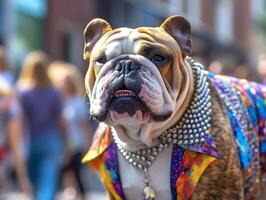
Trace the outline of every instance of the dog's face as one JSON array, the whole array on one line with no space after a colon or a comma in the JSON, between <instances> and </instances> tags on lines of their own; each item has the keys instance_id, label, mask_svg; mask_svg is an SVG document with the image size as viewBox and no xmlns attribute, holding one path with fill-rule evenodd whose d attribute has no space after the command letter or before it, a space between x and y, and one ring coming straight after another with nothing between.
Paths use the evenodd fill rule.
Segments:
<instances>
[{"instance_id":1,"label":"dog's face","mask_svg":"<svg viewBox=\"0 0 266 200\"><path fill-rule=\"evenodd\" d=\"M185 18L178 16L174 16L165 20L160 27L153 28L149 27L142 27L135 29L124 28L112 29L110 25L105 21L101 19L95 19L90 22L85 29L84 34L85 43L84 52L84 57L89 63L89 68L86 75L85 85L89 95L91 105L90 109L91 115L100 121L103 121L109 125L131 126L135 127L137 124L138 129L145 124L159 124L169 119L176 110L182 100L186 91L186 79L187 73L184 61L185 57L189 54L191 49L190 34L190 24Z\"/></svg>"}]
</instances>

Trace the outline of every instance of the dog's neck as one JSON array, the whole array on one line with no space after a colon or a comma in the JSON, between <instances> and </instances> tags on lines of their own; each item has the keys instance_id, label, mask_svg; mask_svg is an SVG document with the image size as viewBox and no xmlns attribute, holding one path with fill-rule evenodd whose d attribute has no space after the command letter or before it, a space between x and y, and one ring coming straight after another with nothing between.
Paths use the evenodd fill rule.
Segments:
<instances>
[{"instance_id":1,"label":"dog's neck","mask_svg":"<svg viewBox=\"0 0 266 200\"><path fill-rule=\"evenodd\" d=\"M184 61L184 67L185 68L181 69L182 77L180 92L177 96L175 109L169 119L163 122L155 123L147 123L143 124L137 123L133 125L131 124L116 125L112 127L113 136L117 143L118 143L124 148L128 150L133 151L144 148L148 146L154 146L158 144L158 137L167 129L172 126L181 118L189 104L192 96L193 90L193 74L191 66L187 61ZM136 138L129 137L134 135Z\"/></svg>"}]
</instances>

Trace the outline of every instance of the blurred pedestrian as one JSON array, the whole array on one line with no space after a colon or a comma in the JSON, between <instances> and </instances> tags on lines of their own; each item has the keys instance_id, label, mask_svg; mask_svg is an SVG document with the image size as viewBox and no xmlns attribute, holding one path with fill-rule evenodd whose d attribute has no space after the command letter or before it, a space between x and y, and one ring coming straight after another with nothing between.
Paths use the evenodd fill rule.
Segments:
<instances>
[{"instance_id":1,"label":"blurred pedestrian","mask_svg":"<svg viewBox=\"0 0 266 200\"><path fill-rule=\"evenodd\" d=\"M0 194L4 194L3 193L7 188L7 180L5 166L5 161L7 150L7 132L8 126L13 116L11 116L12 98L11 100L12 94L12 92L9 86L3 78L4 77L0 77Z\"/></svg>"},{"instance_id":2,"label":"blurred pedestrian","mask_svg":"<svg viewBox=\"0 0 266 200\"><path fill-rule=\"evenodd\" d=\"M54 62L50 67L49 71L53 78L52 79L57 85L62 92L64 101L63 114L67 127L67 147L65 164L63 168L63 179L65 183L65 191L72 189L73 196L77 196L74 194L80 194L81 199L85 199L85 191L82 180L82 166L81 161L85 151L89 149L90 135L88 121L88 108L86 104L83 99L83 95L84 93L81 75L75 66L66 63L60 62ZM78 190L76 189L76 185L78 186ZM61 76L57 76L58 73Z\"/></svg>"},{"instance_id":3,"label":"blurred pedestrian","mask_svg":"<svg viewBox=\"0 0 266 200\"><path fill-rule=\"evenodd\" d=\"M211 62L208 68L208 70L216 74L231 76L233 75L233 69L235 68L232 68L230 62L224 59L224 58L220 58Z\"/></svg>"},{"instance_id":4,"label":"blurred pedestrian","mask_svg":"<svg viewBox=\"0 0 266 200\"><path fill-rule=\"evenodd\" d=\"M257 72L259 76L259 78L262 83L266 83L266 55L264 54L262 55L258 58L257 71Z\"/></svg>"},{"instance_id":5,"label":"blurred pedestrian","mask_svg":"<svg viewBox=\"0 0 266 200\"><path fill-rule=\"evenodd\" d=\"M247 64L243 63L244 64L241 64L235 67L234 70L233 76L238 78L241 79L253 80L254 82L254 74L250 68L249 68Z\"/></svg>"},{"instance_id":6,"label":"blurred pedestrian","mask_svg":"<svg viewBox=\"0 0 266 200\"><path fill-rule=\"evenodd\" d=\"M7 58L5 50L3 47L0 47L0 78L7 83L11 85L14 83L14 77L12 73L10 68L9 67L7 60Z\"/></svg>"},{"instance_id":7,"label":"blurred pedestrian","mask_svg":"<svg viewBox=\"0 0 266 200\"><path fill-rule=\"evenodd\" d=\"M6 177L9 172L7 171L8 163L8 155L11 155L12 163L14 163L19 184L21 191L28 195L31 195L31 185L28 176L25 163L25 158L22 149L22 144L19 139L22 133L21 128L21 109L18 102L12 86L13 82L13 75L10 69L9 69L5 53L4 48L0 47L0 163L1 173L0 177L1 189L6 188L9 181L9 177Z\"/></svg>"},{"instance_id":8,"label":"blurred pedestrian","mask_svg":"<svg viewBox=\"0 0 266 200\"><path fill-rule=\"evenodd\" d=\"M214 62L210 63L208 70L216 74L221 74L223 70L223 64L219 61L212 61Z\"/></svg>"},{"instance_id":9,"label":"blurred pedestrian","mask_svg":"<svg viewBox=\"0 0 266 200\"><path fill-rule=\"evenodd\" d=\"M62 115L62 104L59 91L53 87L47 73L48 61L47 55L42 52L33 52L28 55L24 61L21 73L17 84L20 91L20 97L22 106L24 113L24 117L25 125L28 129L30 140L28 162L29 172L33 187L34 200L54 200L57 189L60 165L60 160L62 153L62 134L64 131L64 125Z\"/></svg>"}]
</instances>

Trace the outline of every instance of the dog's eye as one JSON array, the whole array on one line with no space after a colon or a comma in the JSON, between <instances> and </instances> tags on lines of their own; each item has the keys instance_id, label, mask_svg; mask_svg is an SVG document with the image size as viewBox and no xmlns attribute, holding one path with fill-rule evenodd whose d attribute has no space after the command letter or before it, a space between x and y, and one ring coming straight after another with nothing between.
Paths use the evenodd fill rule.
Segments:
<instances>
[{"instance_id":1,"label":"dog's eye","mask_svg":"<svg viewBox=\"0 0 266 200\"><path fill-rule=\"evenodd\" d=\"M96 59L95 62L97 64L101 65L106 63L107 61L107 59L105 55L103 56L102 56Z\"/></svg>"},{"instance_id":2,"label":"dog's eye","mask_svg":"<svg viewBox=\"0 0 266 200\"><path fill-rule=\"evenodd\" d=\"M159 55L154 55L151 60L153 62L160 62L164 61L165 58L163 56Z\"/></svg>"}]
</instances>

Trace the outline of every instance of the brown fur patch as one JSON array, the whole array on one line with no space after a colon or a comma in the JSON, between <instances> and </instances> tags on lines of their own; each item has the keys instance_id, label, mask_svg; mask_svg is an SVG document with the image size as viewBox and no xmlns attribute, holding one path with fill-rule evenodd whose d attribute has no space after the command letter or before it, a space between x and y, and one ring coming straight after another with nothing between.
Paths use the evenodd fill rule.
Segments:
<instances>
[{"instance_id":1,"label":"brown fur patch","mask_svg":"<svg viewBox=\"0 0 266 200\"><path fill-rule=\"evenodd\" d=\"M239 200L244 199L243 181L242 174L240 167L240 164L237 152L237 148L234 137L226 111L226 109L219 97L217 92L213 86L211 86L212 104L212 111L213 111L211 123L212 129L212 133L219 152L221 153L221 158L216 161L206 169L199 182L191 198L193 200Z\"/></svg>"}]
</instances>

